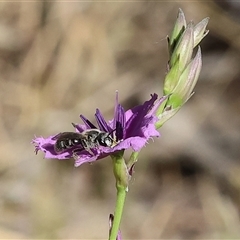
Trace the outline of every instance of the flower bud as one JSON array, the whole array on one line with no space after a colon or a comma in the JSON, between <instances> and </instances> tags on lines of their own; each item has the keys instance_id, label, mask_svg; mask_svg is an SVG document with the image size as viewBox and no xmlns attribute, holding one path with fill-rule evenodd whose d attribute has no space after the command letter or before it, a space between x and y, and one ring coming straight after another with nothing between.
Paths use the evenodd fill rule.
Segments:
<instances>
[{"instance_id":1,"label":"flower bud","mask_svg":"<svg viewBox=\"0 0 240 240\"><path fill-rule=\"evenodd\" d=\"M209 21L209 18L204 18L203 20L196 25L194 27L194 47L198 45L203 38L208 34L209 30L206 30L206 27Z\"/></svg>"},{"instance_id":2,"label":"flower bud","mask_svg":"<svg viewBox=\"0 0 240 240\"><path fill-rule=\"evenodd\" d=\"M186 20L183 12L182 9L179 9L179 10L175 25L170 38L169 39L168 44L169 42L169 47L170 57L176 45L179 40L180 37L184 31L186 27Z\"/></svg>"},{"instance_id":3,"label":"flower bud","mask_svg":"<svg viewBox=\"0 0 240 240\"><path fill-rule=\"evenodd\" d=\"M164 84L164 88L163 90L165 95L171 94L174 89L176 86L178 82L181 72L180 70L179 72L179 58L178 58L173 67L170 69L165 78Z\"/></svg>"},{"instance_id":4,"label":"flower bud","mask_svg":"<svg viewBox=\"0 0 240 240\"><path fill-rule=\"evenodd\" d=\"M182 73L175 88L172 92L172 94L169 98L168 104L172 105L174 108L177 107L181 106L183 104L188 100L191 95L194 88L198 79L202 66L201 51L200 47L199 47L196 55L193 60L189 63Z\"/></svg>"},{"instance_id":5,"label":"flower bud","mask_svg":"<svg viewBox=\"0 0 240 240\"><path fill-rule=\"evenodd\" d=\"M164 83L163 92L165 97L167 97L163 102L157 111L157 116L159 120L155 125L157 129L162 126L164 122L171 118L193 94L193 90L195 86L199 76L201 70L202 64L201 51L199 46L196 56L193 59L193 51L194 49L208 33L206 29L209 19L208 17L204 19L194 26L193 21L186 24L186 20L183 11L179 8L177 19L172 32L171 36L168 40L169 54L170 58L168 62L168 71L165 78Z\"/></svg>"},{"instance_id":6,"label":"flower bud","mask_svg":"<svg viewBox=\"0 0 240 240\"><path fill-rule=\"evenodd\" d=\"M174 50L170 60L170 68L174 66L179 57L179 70L182 71L190 61L192 56L194 43L193 24L191 21L187 26L180 39L175 49Z\"/></svg>"}]
</instances>

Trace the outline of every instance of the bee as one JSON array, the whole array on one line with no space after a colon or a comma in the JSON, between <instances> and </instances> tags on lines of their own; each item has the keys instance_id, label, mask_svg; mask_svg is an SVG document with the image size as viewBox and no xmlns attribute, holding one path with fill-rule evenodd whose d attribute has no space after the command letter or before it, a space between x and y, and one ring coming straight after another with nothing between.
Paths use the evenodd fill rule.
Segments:
<instances>
[{"instance_id":1,"label":"bee","mask_svg":"<svg viewBox=\"0 0 240 240\"><path fill-rule=\"evenodd\" d=\"M116 144L115 140L111 137L110 133L105 132L98 129L89 129L82 132L83 133L69 132L64 132L59 134L55 137L56 141L54 148L57 153L60 153L68 149L70 149L74 147L78 147L79 151L84 149L90 153L92 153L91 148L95 148L101 146L108 147L112 147L116 145Z\"/></svg>"}]
</instances>

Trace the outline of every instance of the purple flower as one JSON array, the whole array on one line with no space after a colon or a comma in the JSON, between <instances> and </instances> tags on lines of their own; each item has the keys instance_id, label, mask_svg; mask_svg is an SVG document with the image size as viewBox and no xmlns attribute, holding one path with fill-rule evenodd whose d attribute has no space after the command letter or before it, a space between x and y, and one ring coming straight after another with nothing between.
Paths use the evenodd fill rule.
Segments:
<instances>
[{"instance_id":1,"label":"purple flower","mask_svg":"<svg viewBox=\"0 0 240 240\"><path fill-rule=\"evenodd\" d=\"M118 94L117 94L114 114L114 118L108 122L104 118L98 108L96 111L95 116L98 127L96 126L81 114L80 117L84 124L73 124L76 130L76 133L65 132L47 138L39 137L35 137L32 142L35 144L35 149L36 153L40 150L44 152L46 158L68 159L74 156L75 162L75 166L79 166L86 162L92 162L112 154L117 151L131 148L135 151L139 151L147 142L152 137L158 137L159 133L155 128L155 124L158 119L155 115L156 111L165 98L157 99L157 94L153 94L150 100L141 105L135 107L126 111L124 109L118 102Z\"/></svg>"}]
</instances>

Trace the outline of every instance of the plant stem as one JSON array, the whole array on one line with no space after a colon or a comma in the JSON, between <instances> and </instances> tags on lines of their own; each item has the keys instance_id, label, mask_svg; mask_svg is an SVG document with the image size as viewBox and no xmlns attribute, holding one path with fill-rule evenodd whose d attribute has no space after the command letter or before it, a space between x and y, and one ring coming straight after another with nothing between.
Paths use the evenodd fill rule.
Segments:
<instances>
[{"instance_id":1,"label":"plant stem","mask_svg":"<svg viewBox=\"0 0 240 240\"><path fill-rule=\"evenodd\" d=\"M117 199L116 204L114 217L113 222L112 228L110 233L109 240L116 240L118 233L120 225L122 215L125 201L126 195L126 189L122 188L118 188L120 189L117 189Z\"/></svg>"},{"instance_id":2,"label":"plant stem","mask_svg":"<svg viewBox=\"0 0 240 240\"><path fill-rule=\"evenodd\" d=\"M116 181L117 196L115 209L113 221L112 228L110 229L109 240L116 240L118 233L120 225L122 215L125 201L126 195L128 188L129 175L127 167L124 160L123 155L124 151L120 151L111 156L113 161L113 170Z\"/></svg>"},{"instance_id":3,"label":"plant stem","mask_svg":"<svg viewBox=\"0 0 240 240\"><path fill-rule=\"evenodd\" d=\"M132 152L132 154L131 154L129 162L127 163L128 171L133 165L134 164L136 163L138 158L139 152Z\"/></svg>"}]
</instances>

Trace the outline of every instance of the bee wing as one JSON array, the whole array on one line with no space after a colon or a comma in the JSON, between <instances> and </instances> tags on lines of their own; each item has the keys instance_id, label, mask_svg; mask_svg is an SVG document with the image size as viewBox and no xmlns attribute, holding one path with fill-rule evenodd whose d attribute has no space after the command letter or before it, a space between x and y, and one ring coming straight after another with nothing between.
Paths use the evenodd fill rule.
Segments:
<instances>
[{"instance_id":1,"label":"bee wing","mask_svg":"<svg viewBox=\"0 0 240 240\"><path fill-rule=\"evenodd\" d=\"M65 132L57 134L54 138L53 136L53 139L59 141L57 140L61 140L76 139L82 139L83 137L80 133L72 132Z\"/></svg>"}]
</instances>

